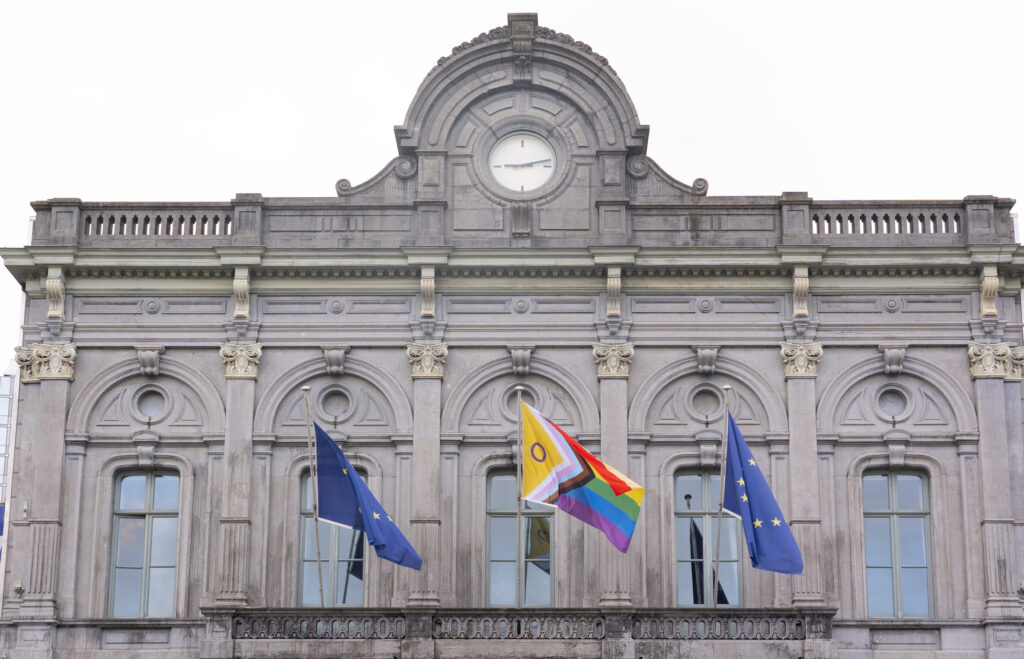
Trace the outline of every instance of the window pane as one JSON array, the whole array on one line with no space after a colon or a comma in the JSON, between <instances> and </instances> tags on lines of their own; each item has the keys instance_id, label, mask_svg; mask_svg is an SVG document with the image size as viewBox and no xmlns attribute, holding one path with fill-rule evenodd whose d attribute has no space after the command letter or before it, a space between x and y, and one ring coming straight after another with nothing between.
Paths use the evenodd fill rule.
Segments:
<instances>
[{"instance_id":1,"label":"window pane","mask_svg":"<svg viewBox=\"0 0 1024 659\"><path fill-rule=\"evenodd\" d=\"M489 580L489 605L496 606L515 606L515 564L511 562L491 562Z\"/></svg>"},{"instance_id":2,"label":"window pane","mask_svg":"<svg viewBox=\"0 0 1024 659\"><path fill-rule=\"evenodd\" d=\"M676 476L675 491L675 511L698 510L703 510L703 501L700 475L696 474L684 474ZM687 502L687 496L691 497Z\"/></svg>"},{"instance_id":3,"label":"window pane","mask_svg":"<svg viewBox=\"0 0 1024 659\"><path fill-rule=\"evenodd\" d=\"M139 567L143 565L145 535L145 518L125 518L118 518L118 532L116 566L121 567Z\"/></svg>"},{"instance_id":4,"label":"window pane","mask_svg":"<svg viewBox=\"0 0 1024 659\"><path fill-rule=\"evenodd\" d=\"M737 542L739 531L738 520L730 516L726 516L722 518L722 527L721 534L722 544L720 560L737 560L738 542ZM715 556L715 549L717 537L717 527L718 519L716 517L709 520L709 533L710 537L706 539L705 543L708 547L708 551L707 558L713 560Z\"/></svg>"},{"instance_id":5,"label":"window pane","mask_svg":"<svg viewBox=\"0 0 1024 659\"><path fill-rule=\"evenodd\" d=\"M154 495L153 508L159 510L178 510L178 502L179 480L177 475L157 475L154 480Z\"/></svg>"},{"instance_id":6,"label":"window pane","mask_svg":"<svg viewBox=\"0 0 1024 659\"><path fill-rule=\"evenodd\" d=\"M336 603L340 605L362 605L363 599L362 562L347 563L338 563L338 569L336 589Z\"/></svg>"},{"instance_id":7,"label":"window pane","mask_svg":"<svg viewBox=\"0 0 1024 659\"><path fill-rule=\"evenodd\" d=\"M497 474L491 476L489 480L488 503L489 510L515 510L517 498L516 493L516 478L514 474Z\"/></svg>"},{"instance_id":8,"label":"window pane","mask_svg":"<svg viewBox=\"0 0 1024 659\"><path fill-rule=\"evenodd\" d=\"M739 600L739 585L738 564L734 562L721 562L719 570L719 593L718 604L738 604ZM723 535L725 530L723 527Z\"/></svg>"},{"instance_id":9,"label":"window pane","mask_svg":"<svg viewBox=\"0 0 1024 659\"><path fill-rule=\"evenodd\" d=\"M923 510L923 481L920 476L912 474L899 474L897 477L897 492L898 508L901 510Z\"/></svg>"},{"instance_id":10,"label":"window pane","mask_svg":"<svg viewBox=\"0 0 1024 659\"><path fill-rule=\"evenodd\" d=\"M902 567L923 567L927 566L925 540L925 522L924 518L902 517L899 520L899 533L900 559Z\"/></svg>"},{"instance_id":11,"label":"window pane","mask_svg":"<svg viewBox=\"0 0 1024 659\"><path fill-rule=\"evenodd\" d=\"M152 529L150 566L175 566L176 560L177 517L153 517L152 522Z\"/></svg>"},{"instance_id":12,"label":"window pane","mask_svg":"<svg viewBox=\"0 0 1024 659\"><path fill-rule=\"evenodd\" d=\"M342 560L358 558L362 558L363 553L361 547L363 539L363 531L356 530L345 527L336 527L335 529L338 534L338 559Z\"/></svg>"},{"instance_id":13,"label":"window pane","mask_svg":"<svg viewBox=\"0 0 1024 659\"><path fill-rule=\"evenodd\" d=\"M143 474L123 477L120 482L120 487L119 510L141 510L145 509L145 494L147 477Z\"/></svg>"},{"instance_id":14,"label":"window pane","mask_svg":"<svg viewBox=\"0 0 1024 659\"><path fill-rule=\"evenodd\" d=\"M302 595L301 600L303 606L320 606L318 571L317 562L313 561L304 561L302 565Z\"/></svg>"},{"instance_id":15,"label":"window pane","mask_svg":"<svg viewBox=\"0 0 1024 659\"><path fill-rule=\"evenodd\" d=\"M699 517L679 517L676 521L676 555L678 560L691 559L703 559L704 548L703 533L703 519Z\"/></svg>"},{"instance_id":16,"label":"window pane","mask_svg":"<svg viewBox=\"0 0 1024 659\"><path fill-rule=\"evenodd\" d=\"M903 616L910 617L925 617L929 616L928 587L928 577L926 568L905 568L901 570Z\"/></svg>"},{"instance_id":17,"label":"window pane","mask_svg":"<svg viewBox=\"0 0 1024 659\"><path fill-rule=\"evenodd\" d=\"M303 516L304 529L303 538L303 559L315 561L317 557L316 548L316 530L313 524L313 518L310 516ZM320 521L319 524L320 548L320 555L322 560L329 560L330 556L330 540L333 533L333 529L328 523Z\"/></svg>"},{"instance_id":18,"label":"window pane","mask_svg":"<svg viewBox=\"0 0 1024 659\"><path fill-rule=\"evenodd\" d=\"M871 566L891 566L891 550L890 519L886 517L866 517L864 521L865 525L865 535L866 565Z\"/></svg>"},{"instance_id":19,"label":"window pane","mask_svg":"<svg viewBox=\"0 0 1024 659\"><path fill-rule=\"evenodd\" d=\"M867 568L867 577L868 613L870 617L890 617L894 616L893 597L892 572L890 568Z\"/></svg>"},{"instance_id":20,"label":"window pane","mask_svg":"<svg viewBox=\"0 0 1024 659\"><path fill-rule=\"evenodd\" d=\"M549 570L545 569L538 562L527 561L525 565L524 578L524 605L547 605L551 603L551 583Z\"/></svg>"},{"instance_id":21,"label":"window pane","mask_svg":"<svg viewBox=\"0 0 1024 659\"><path fill-rule=\"evenodd\" d=\"M301 507L302 511L307 511L311 513L313 509L312 492L311 485L312 479L307 475L302 478L301 485Z\"/></svg>"},{"instance_id":22,"label":"window pane","mask_svg":"<svg viewBox=\"0 0 1024 659\"><path fill-rule=\"evenodd\" d=\"M677 604L682 605L691 605L703 603L702 597L703 587L703 560L693 562L683 562L677 563Z\"/></svg>"},{"instance_id":23,"label":"window pane","mask_svg":"<svg viewBox=\"0 0 1024 659\"><path fill-rule=\"evenodd\" d=\"M863 498L864 510L870 511L885 510L889 510L889 497L888 476L884 474L867 475L863 479Z\"/></svg>"},{"instance_id":24,"label":"window pane","mask_svg":"<svg viewBox=\"0 0 1024 659\"><path fill-rule=\"evenodd\" d=\"M150 617L173 617L174 583L175 568L171 567L151 568L149 574L149 580L148 603L146 615Z\"/></svg>"},{"instance_id":25,"label":"window pane","mask_svg":"<svg viewBox=\"0 0 1024 659\"><path fill-rule=\"evenodd\" d=\"M140 613L142 569L132 569L116 568L114 575L114 590L113 617L138 617Z\"/></svg>"},{"instance_id":26,"label":"window pane","mask_svg":"<svg viewBox=\"0 0 1024 659\"><path fill-rule=\"evenodd\" d=\"M515 530L516 519L512 517L490 517L489 521L490 555L491 560L514 560L516 547Z\"/></svg>"},{"instance_id":27,"label":"window pane","mask_svg":"<svg viewBox=\"0 0 1024 659\"><path fill-rule=\"evenodd\" d=\"M546 571L550 571L550 517L530 517L525 520L525 558L537 561L540 568Z\"/></svg>"}]
</instances>

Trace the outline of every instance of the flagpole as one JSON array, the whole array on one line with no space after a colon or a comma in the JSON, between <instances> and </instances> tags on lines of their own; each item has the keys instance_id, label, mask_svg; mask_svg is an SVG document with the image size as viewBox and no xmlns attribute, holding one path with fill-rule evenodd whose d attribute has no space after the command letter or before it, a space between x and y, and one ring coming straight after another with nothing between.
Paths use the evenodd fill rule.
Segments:
<instances>
[{"instance_id":1,"label":"flagpole","mask_svg":"<svg viewBox=\"0 0 1024 659\"><path fill-rule=\"evenodd\" d=\"M310 466L312 502L314 515L313 519L315 536L319 594L321 608L325 607L324 600L320 545L318 506L317 475L316 462L313 449L312 432L312 424L310 416L309 397L310 386L303 386L302 388L305 405L307 440L308 454Z\"/></svg>"},{"instance_id":2,"label":"flagpole","mask_svg":"<svg viewBox=\"0 0 1024 659\"><path fill-rule=\"evenodd\" d=\"M516 606L519 606L519 593L522 586L522 539L521 518L522 496L522 456L517 454L517 445L520 455L522 451L523 435L522 412L522 393L525 388L518 384L515 388L517 395L517 438L516 443L513 447L513 459L516 464L516 490L517 496L516 505Z\"/></svg>"},{"instance_id":3,"label":"flagpole","mask_svg":"<svg viewBox=\"0 0 1024 659\"><path fill-rule=\"evenodd\" d=\"M730 385L723 386L725 403L724 430L722 437L722 451L720 473L720 492L717 519L717 531L714 568L713 572L714 580L714 586L712 594L713 602L713 608L717 608L720 577L719 575L722 519L724 510L724 497L729 425L729 396L732 389Z\"/></svg>"}]
</instances>

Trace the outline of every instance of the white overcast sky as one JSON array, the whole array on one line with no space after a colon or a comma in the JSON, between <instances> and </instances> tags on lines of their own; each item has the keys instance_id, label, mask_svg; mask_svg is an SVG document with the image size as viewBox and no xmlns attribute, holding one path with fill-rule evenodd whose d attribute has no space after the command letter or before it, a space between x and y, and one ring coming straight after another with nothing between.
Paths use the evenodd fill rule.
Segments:
<instances>
[{"instance_id":1,"label":"white overcast sky","mask_svg":"<svg viewBox=\"0 0 1024 659\"><path fill-rule=\"evenodd\" d=\"M28 239L31 200L76 196L88 201L227 201L239 192L259 192L267 196L332 196L339 177L358 183L373 175L396 154L393 126L402 123L408 104L425 74L458 43L506 22L506 12L538 11L540 24L573 35L609 59L631 95L641 121L651 126L648 154L680 181L708 178L711 195L766 194L805 190L815 199L957 199L973 193L1024 199L1024 1L698 2L537 2L276 2L52 2L5 2L0 9L0 246L22 246ZM0 272L0 367L20 341L21 294L12 277Z\"/></svg>"}]
</instances>

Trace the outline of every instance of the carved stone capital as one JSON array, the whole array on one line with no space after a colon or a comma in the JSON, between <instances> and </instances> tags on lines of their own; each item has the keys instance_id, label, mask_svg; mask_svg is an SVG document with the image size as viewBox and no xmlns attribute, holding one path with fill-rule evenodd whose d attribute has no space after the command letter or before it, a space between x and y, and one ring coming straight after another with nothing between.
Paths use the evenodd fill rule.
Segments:
<instances>
[{"instance_id":1,"label":"carved stone capital","mask_svg":"<svg viewBox=\"0 0 1024 659\"><path fill-rule=\"evenodd\" d=\"M333 376L340 376L344 374L344 359L351 346L346 345L337 345L335 346L323 346L322 348L327 366L327 374Z\"/></svg>"},{"instance_id":2,"label":"carved stone capital","mask_svg":"<svg viewBox=\"0 0 1024 659\"><path fill-rule=\"evenodd\" d=\"M532 356L532 352L536 347L533 345L508 345L507 348L511 357L513 374L522 376L529 375L530 369L530 361Z\"/></svg>"},{"instance_id":3,"label":"carved stone capital","mask_svg":"<svg viewBox=\"0 0 1024 659\"><path fill-rule=\"evenodd\" d=\"M250 282L248 268L240 267L236 269L233 284L233 294L235 306L234 313L234 318L249 320L250 316Z\"/></svg>"},{"instance_id":4,"label":"carved stone capital","mask_svg":"<svg viewBox=\"0 0 1024 659\"><path fill-rule=\"evenodd\" d=\"M598 370L597 377L601 379L608 378L628 378L631 361L634 355L634 343L610 344L594 343L593 348L593 354Z\"/></svg>"},{"instance_id":5,"label":"carved stone capital","mask_svg":"<svg viewBox=\"0 0 1024 659\"><path fill-rule=\"evenodd\" d=\"M1024 380L1024 346L1013 347L1007 362L1007 370L1006 381L1020 381Z\"/></svg>"},{"instance_id":6,"label":"carved stone capital","mask_svg":"<svg viewBox=\"0 0 1024 659\"><path fill-rule=\"evenodd\" d=\"M710 375L714 374L716 367L717 353L721 346L713 345L695 345L691 347L697 355L697 372L701 375Z\"/></svg>"},{"instance_id":7,"label":"carved stone capital","mask_svg":"<svg viewBox=\"0 0 1024 659\"><path fill-rule=\"evenodd\" d=\"M135 346L140 367L140 371L143 375L150 376L159 376L159 367L160 355L166 351L163 345L138 345Z\"/></svg>"},{"instance_id":8,"label":"carved stone capital","mask_svg":"<svg viewBox=\"0 0 1024 659\"><path fill-rule=\"evenodd\" d=\"M74 343L57 345L35 343L27 347L16 347L16 361L21 369L21 382L26 383L34 383L43 380L73 380L75 359L77 354L77 349Z\"/></svg>"},{"instance_id":9,"label":"carved stone capital","mask_svg":"<svg viewBox=\"0 0 1024 659\"><path fill-rule=\"evenodd\" d=\"M448 343L431 344L409 343L407 347L407 356L412 367L412 378L434 378L439 379L443 378L445 362L448 354Z\"/></svg>"},{"instance_id":10,"label":"carved stone capital","mask_svg":"<svg viewBox=\"0 0 1024 659\"><path fill-rule=\"evenodd\" d=\"M968 355L970 362L970 372L972 379L987 378L1005 378L1009 370L1008 365L1011 355L1011 349L1008 343L1004 342L998 343L980 343L971 341L968 345Z\"/></svg>"},{"instance_id":11,"label":"carved stone capital","mask_svg":"<svg viewBox=\"0 0 1024 659\"><path fill-rule=\"evenodd\" d=\"M781 345L781 354L783 361L785 378L817 378L817 368L823 353L822 342L802 344L796 344L784 342Z\"/></svg>"},{"instance_id":12,"label":"carved stone capital","mask_svg":"<svg viewBox=\"0 0 1024 659\"><path fill-rule=\"evenodd\" d=\"M878 345L879 352L883 353L884 369L884 373L888 375L898 375L903 373L903 363L905 359L907 345L902 344L898 345Z\"/></svg>"},{"instance_id":13,"label":"carved stone capital","mask_svg":"<svg viewBox=\"0 0 1024 659\"><path fill-rule=\"evenodd\" d=\"M225 344L221 346L220 353L222 359L226 366L225 378L230 379L256 379L258 375L258 367L262 352L262 345L258 344Z\"/></svg>"}]
</instances>

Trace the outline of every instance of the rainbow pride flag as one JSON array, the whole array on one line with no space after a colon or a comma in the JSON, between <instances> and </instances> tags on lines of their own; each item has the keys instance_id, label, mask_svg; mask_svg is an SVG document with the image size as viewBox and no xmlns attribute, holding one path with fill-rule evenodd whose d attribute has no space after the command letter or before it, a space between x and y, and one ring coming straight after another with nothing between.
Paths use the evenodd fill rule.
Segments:
<instances>
[{"instance_id":1,"label":"rainbow pride flag","mask_svg":"<svg viewBox=\"0 0 1024 659\"><path fill-rule=\"evenodd\" d=\"M555 506L603 532L620 552L627 552L635 528L644 495L644 489L621 473L597 459L560 428L526 403L522 403L523 428L522 447L523 476L522 499Z\"/></svg>"}]
</instances>

